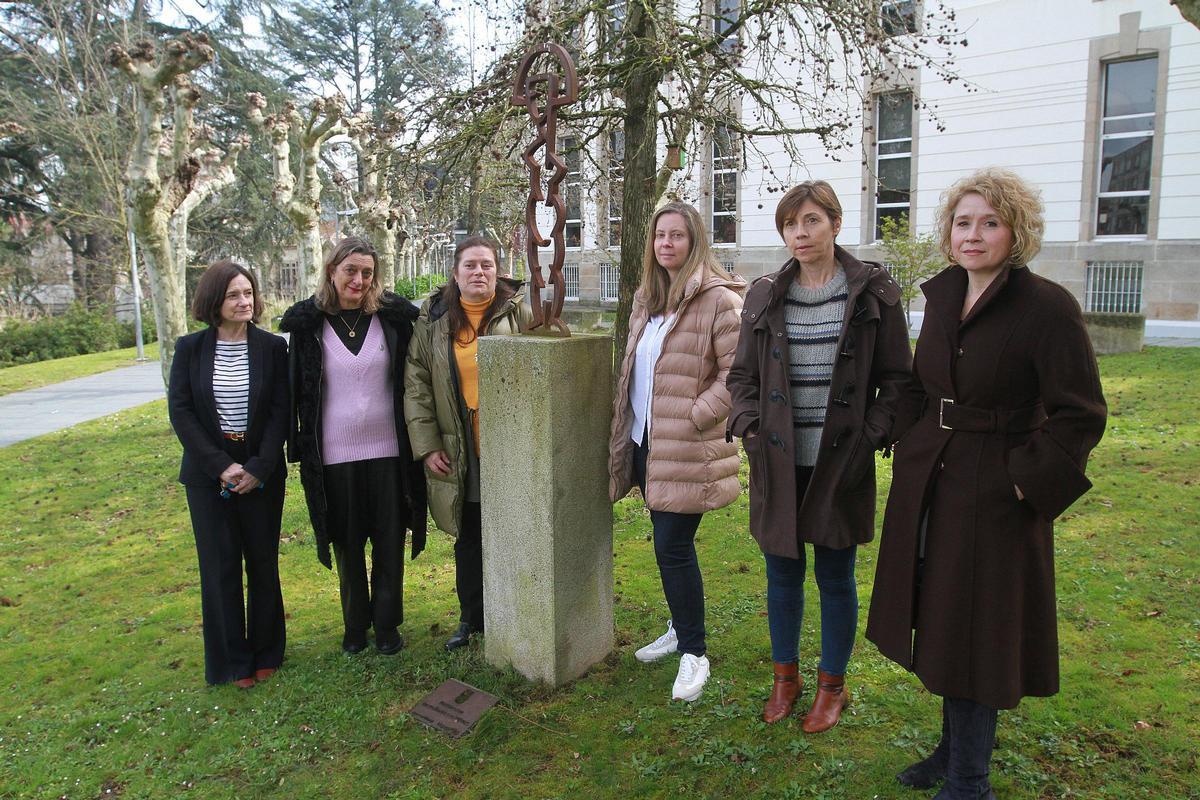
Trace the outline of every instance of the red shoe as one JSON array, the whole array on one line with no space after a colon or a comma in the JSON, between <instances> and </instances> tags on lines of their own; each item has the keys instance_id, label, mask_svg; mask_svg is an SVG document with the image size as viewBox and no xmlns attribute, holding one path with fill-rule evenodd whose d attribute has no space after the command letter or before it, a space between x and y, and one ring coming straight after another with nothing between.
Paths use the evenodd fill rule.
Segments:
<instances>
[{"instance_id":1,"label":"red shoe","mask_svg":"<svg viewBox=\"0 0 1200 800\"><path fill-rule=\"evenodd\" d=\"M252 688L255 684L255 679L252 677L248 677L232 681L233 685L241 689L247 689Z\"/></svg>"},{"instance_id":2,"label":"red shoe","mask_svg":"<svg viewBox=\"0 0 1200 800\"><path fill-rule=\"evenodd\" d=\"M260 668L255 671L254 678L257 682L266 682L277 670L277 668Z\"/></svg>"}]
</instances>

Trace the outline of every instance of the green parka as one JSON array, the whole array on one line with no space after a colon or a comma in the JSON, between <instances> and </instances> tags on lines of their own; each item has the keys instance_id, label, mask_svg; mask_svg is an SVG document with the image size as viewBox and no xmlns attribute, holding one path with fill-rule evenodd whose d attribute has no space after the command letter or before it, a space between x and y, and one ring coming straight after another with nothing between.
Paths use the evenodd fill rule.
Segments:
<instances>
[{"instance_id":1,"label":"green parka","mask_svg":"<svg viewBox=\"0 0 1200 800\"><path fill-rule=\"evenodd\" d=\"M404 414L413 455L418 461L438 450L445 450L451 461L451 475L439 476L425 467L429 510L437 527L456 538L462 517L467 478L469 437L449 330L449 323L439 289L423 304L408 351L405 373ZM499 277L497 281L506 285L515 292L489 322L483 335L516 334L529 327L533 318L529 308L523 304L523 282Z\"/></svg>"}]
</instances>

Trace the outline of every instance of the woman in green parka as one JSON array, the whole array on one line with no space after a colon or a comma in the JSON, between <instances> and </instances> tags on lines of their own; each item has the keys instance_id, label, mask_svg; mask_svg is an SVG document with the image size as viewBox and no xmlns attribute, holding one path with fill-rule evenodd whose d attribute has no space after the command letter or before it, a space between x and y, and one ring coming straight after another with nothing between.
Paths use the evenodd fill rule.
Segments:
<instances>
[{"instance_id":1,"label":"woman in green parka","mask_svg":"<svg viewBox=\"0 0 1200 800\"><path fill-rule=\"evenodd\" d=\"M460 625L446 644L447 651L467 645L471 633L483 631L482 545L479 476L478 379L477 357L479 336L519 333L530 325L531 314L522 301L521 282L497 276L498 246L486 237L472 236L456 245L452 279L428 299L416 324L406 363L404 412L413 455L424 462L430 511L437 526L455 538L456 589L460 605Z\"/></svg>"}]
</instances>

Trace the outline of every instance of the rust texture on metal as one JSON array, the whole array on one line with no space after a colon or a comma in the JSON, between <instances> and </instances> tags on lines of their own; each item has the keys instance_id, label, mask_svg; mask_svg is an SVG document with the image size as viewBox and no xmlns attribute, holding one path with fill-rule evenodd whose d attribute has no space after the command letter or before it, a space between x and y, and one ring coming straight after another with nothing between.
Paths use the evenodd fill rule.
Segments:
<instances>
[{"instance_id":1,"label":"rust texture on metal","mask_svg":"<svg viewBox=\"0 0 1200 800\"><path fill-rule=\"evenodd\" d=\"M574 102L578 95L578 82L574 62L565 48L555 43L543 43L530 50L521 63L515 79L511 104L526 108L535 126L536 136L523 152L522 156L529 169L530 185L526 209L526 251L529 274L533 323L530 333L570 336L569 328L560 318L565 296L565 282L562 269L565 258L564 234L566 210L559 188L567 173L567 166L557 152L557 117L559 108ZM541 291L546 285L541 272L539 248L553 246L549 277L553 292L553 301L542 301ZM544 236L537 224L537 211L539 202L554 210L555 219L549 237ZM545 192L542 186L543 167L548 174ZM541 64L545 71L534 72L534 67ZM544 148L544 154L539 161L538 152Z\"/></svg>"}]
</instances>

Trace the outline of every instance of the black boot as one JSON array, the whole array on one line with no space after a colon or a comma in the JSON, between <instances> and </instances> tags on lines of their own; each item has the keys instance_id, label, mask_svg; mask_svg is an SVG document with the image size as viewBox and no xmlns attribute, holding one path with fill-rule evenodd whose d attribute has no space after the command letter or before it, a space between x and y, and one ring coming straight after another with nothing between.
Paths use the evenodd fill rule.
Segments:
<instances>
[{"instance_id":1,"label":"black boot","mask_svg":"<svg viewBox=\"0 0 1200 800\"><path fill-rule=\"evenodd\" d=\"M471 625L465 622L461 622L455 632L445 644L445 650L450 651L466 646L472 633L477 631Z\"/></svg>"},{"instance_id":2,"label":"black boot","mask_svg":"<svg viewBox=\"0 0 1200 800\"><path fill-rule=\"evenodd\" d=\"M397 629L394 628L382 634L377 633L376 638L376 645L378 652L382 655L394 655L400 652L404 646L404 639Z\"/></svg>"},{"instance_id":3,"label":"black boot","mask_svg":"<svg viewBox=\"0 0 1200 800\"><path fill-rule=\"evenodd\" d=\"M946 778L949 759L950 741L947 706L943 701L942 714L942 732L938 745L929 757L910 765L897 775L898 782L905 786L916 789L931 789Z\"/></svg>"},{"instance_id":4,"label":"black boot","mask_svg":"<svg viewBox=\"0 0 1200 800\"><path fill-rule=\"evenodd\" d=\"M990 762L994 745L997 711L967 699L945 698L951 737L946 782L933 800L994 800L995 796L988 780Z\"/></svg>"}]
</instances>

